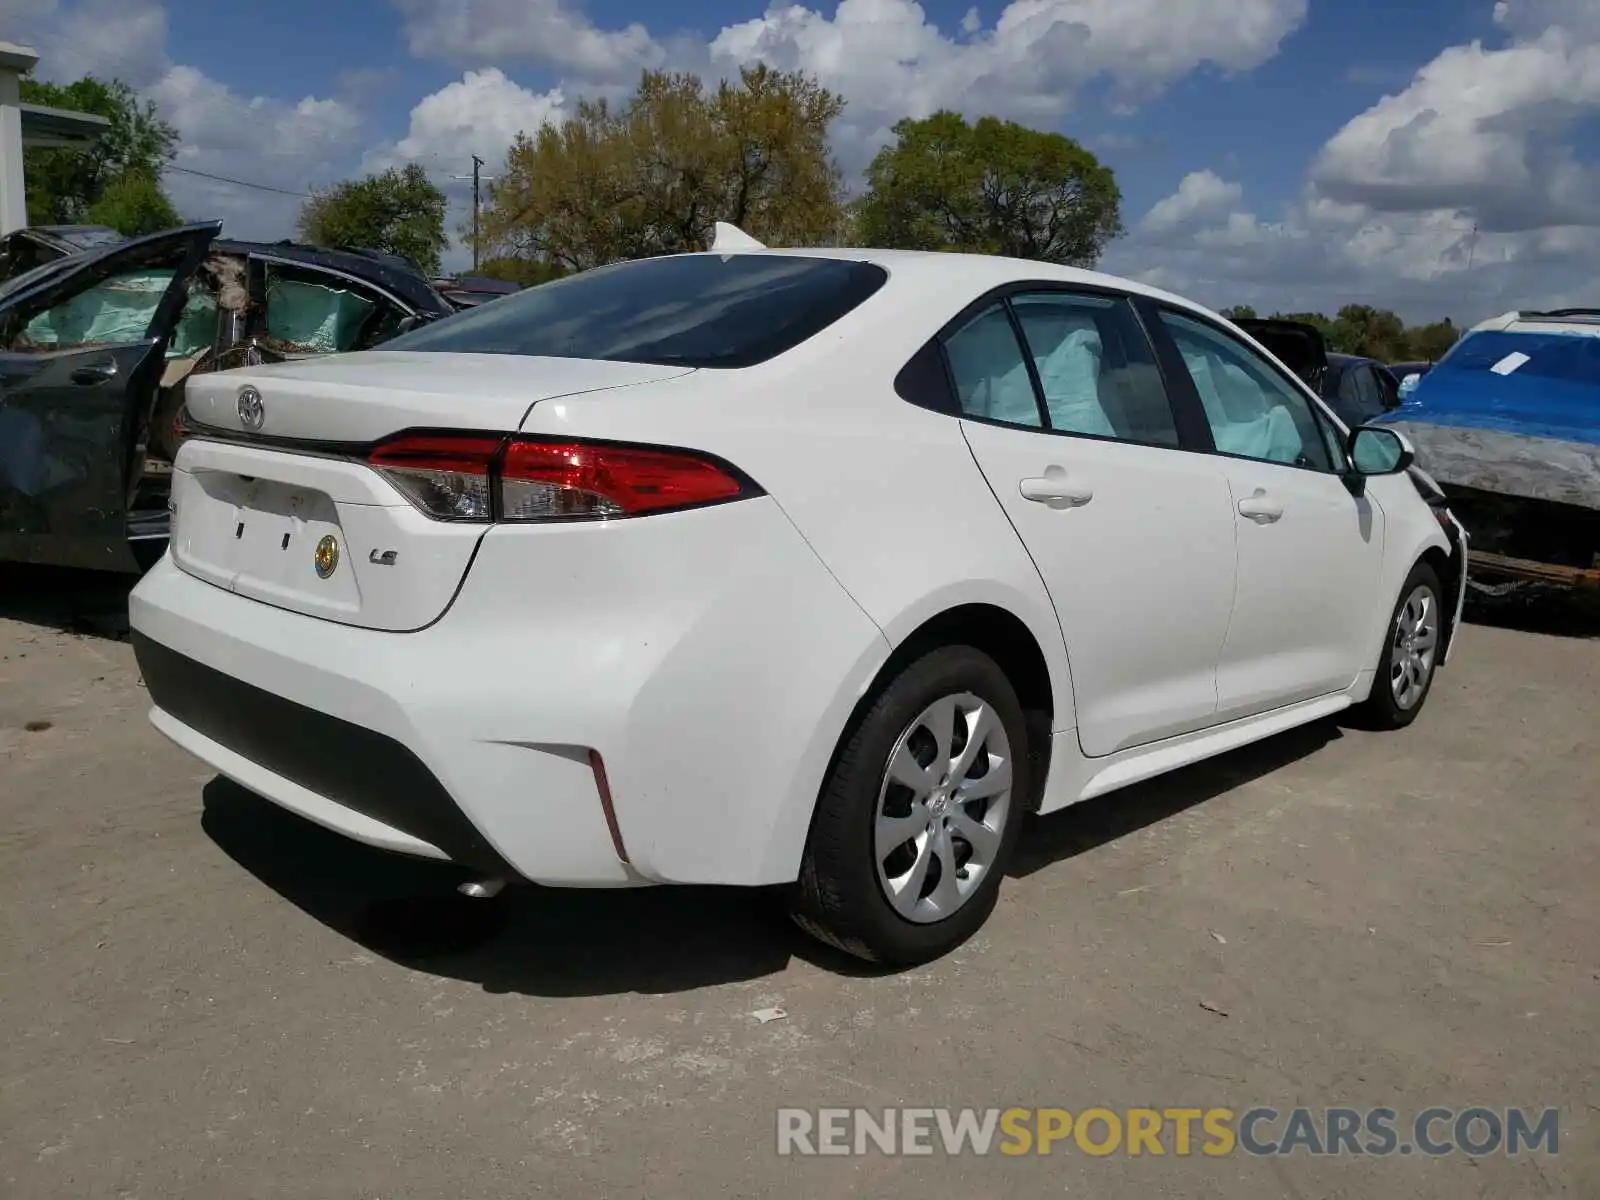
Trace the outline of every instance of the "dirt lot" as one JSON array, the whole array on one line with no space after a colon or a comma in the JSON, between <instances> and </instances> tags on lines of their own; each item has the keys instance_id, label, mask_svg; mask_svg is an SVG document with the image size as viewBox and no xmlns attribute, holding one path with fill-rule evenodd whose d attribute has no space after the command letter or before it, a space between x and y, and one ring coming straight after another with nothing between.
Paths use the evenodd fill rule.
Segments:
<instances>
[{"instance_id":1,"label":"dirt lot","mask_svg":"<svg viewBox=\"0 0 1600 1200\"><path fill-rule=\"evenodd\" d=\"M953 958L905 974L873 976L812 948L774 917L769 897L709 890L531 894L490 906L455 900L443 872L345 844L219 781L153 732L119 614L125 592L116 583L7 573L0 585L0 1196L43 1197L809 1196L1374 1197L1600 1197L1600 820L1600 640L1472 626L1418 726L1398 736L1319 726L1036 823L989 928ZM779 1106L1295 1107L1393 1107L1406 1119L1430 1105L1560 1108L1560 1154L1343 1159L1141 1156L779 1158L773 1130ZM750 1014L773 1005L788 1016L762 1025Z\"/></svg>"}]
</instances>

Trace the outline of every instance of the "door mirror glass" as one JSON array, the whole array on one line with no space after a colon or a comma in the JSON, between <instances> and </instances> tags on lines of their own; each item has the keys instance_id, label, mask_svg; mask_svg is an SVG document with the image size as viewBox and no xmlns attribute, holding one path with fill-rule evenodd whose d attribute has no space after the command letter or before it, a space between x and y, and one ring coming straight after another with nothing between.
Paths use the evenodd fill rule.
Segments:
<instances>
[{"instance_id":1,"label":"door mirror glass","mask_svg":"<svg viewBox=\"0 0 1600 1200\"><path fill-rule=\"evenodd\" d=\"M1380 426L1362 426L1353 432L1349 446L1349 455L1357 473L1364 476L1379 476L1399 473L1411 466L1415 459L1415 452L1407 440L1398 431Z\"/></svg>"}]
</instances>

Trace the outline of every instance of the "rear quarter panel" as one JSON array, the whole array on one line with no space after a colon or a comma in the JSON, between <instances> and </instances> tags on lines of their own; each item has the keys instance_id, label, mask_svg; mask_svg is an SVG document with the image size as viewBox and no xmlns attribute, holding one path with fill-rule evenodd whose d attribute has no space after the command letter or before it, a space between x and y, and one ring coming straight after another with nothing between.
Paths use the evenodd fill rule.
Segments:
<instances>
[{"instance_id":1,"label":"rear quarter panel","mask_svg":"<svg viewBox=\"0 0 1600 1200\"><path fill-rule=\"evenodd\" d=\"M941 612L966 604L985 603L1006 609L1025 623L1042 649L1052 679L1056 728L1073 727L1070 671L1058 620L1038 572L976 465L955 418L911 406L893 391L893 376L939 325L931 315L919 323L898 310L880 311L867 320L849 319L772 362L741 371L705 371L651 386L535 404L522 428L529 432L660 443L711 451L743 469L768 491L836 579L895 647ZM933 311L953 315L966 301L954 299Z\"/></svg>"}]
</instances>

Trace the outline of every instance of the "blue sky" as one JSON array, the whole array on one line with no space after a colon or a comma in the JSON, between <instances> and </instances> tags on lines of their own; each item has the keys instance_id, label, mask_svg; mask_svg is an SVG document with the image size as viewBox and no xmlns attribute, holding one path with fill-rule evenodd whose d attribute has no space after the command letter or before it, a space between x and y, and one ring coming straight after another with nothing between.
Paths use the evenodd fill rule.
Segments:
<instances>
[{"instance_id":1,"label":"blue sky","mask_svg":"<svg viewBox=\"0 0 1600 1200\"><path fill-rule=\"evenodd\" d=\"M670 9L630 0L265 0L253 5L143 0L0 0L0 39L32 43L44 54L40 74L65 79L87 71L123 77L154 99L184 137L169 187L187 216L222 216L236 236L273 237L290 233L299 191L363 170L418 160L450 191L459 220L473 151L497 165L515 132L561 116L582 95L625 94L643 66L678 67L714 77L756 60L813 71L849 102L833 142L847 173L855 178L894 120L942 106L1006 115L1077 137L1117 170L1129 234L1110 249L1103 266L1218 304L1327 309L1351 301L1393 305L1413 318L1470 320L1511 307L1600 301L1600 95L1600 0L1228 0L1016 0L973 5L967 0L821 0L763 7L763 0L699 0ZM207 174L264 186L254 189L204 178Z\"/></svg>"}]
</instances>

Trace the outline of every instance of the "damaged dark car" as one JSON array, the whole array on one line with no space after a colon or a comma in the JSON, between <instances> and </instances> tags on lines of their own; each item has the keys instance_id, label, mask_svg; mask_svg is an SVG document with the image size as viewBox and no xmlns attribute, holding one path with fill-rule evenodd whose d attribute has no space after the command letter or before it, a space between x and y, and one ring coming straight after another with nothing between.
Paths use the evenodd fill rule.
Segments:
<instances>
[{"instance_id":1,"label":"damaged dark car","mask_svg":"<svg viewBox=\"0 0 1600 1200\"><path fill-rule=\"evenodd\" d=\"M1310 385L1351 429L1393 411L1401 402L1399 379L1386 365L1368 357L1328 352L1323 334L1311 324L1271 318L1247 318L1234 321Z\"/></svg>"},{"instance_id":2,"label":"damaged dark car","mask_svg":"<svg viewBox=\"0 0 1600 1200\"><path fill-rule=\"evenodd\" d=\"M408 328L452 314L456 310L405 261L373 253L219 239L220 223L211 221L132 240L90 227L24 230L8 236L0 253L0 560L137 573L160 556L167 535L171 464L185 433L182 420L184 381L195 373L304 356L367 349Z\"/></svg>"}]
</instances>

